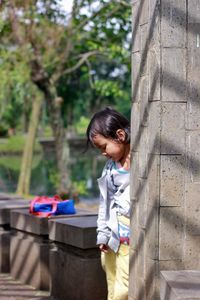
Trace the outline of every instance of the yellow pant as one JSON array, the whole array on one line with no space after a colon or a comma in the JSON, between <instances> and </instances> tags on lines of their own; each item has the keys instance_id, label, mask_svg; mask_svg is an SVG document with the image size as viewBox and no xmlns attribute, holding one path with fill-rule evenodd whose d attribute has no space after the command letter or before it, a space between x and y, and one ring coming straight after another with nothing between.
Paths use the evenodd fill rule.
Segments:
<instances>
[{"instance_id":1,"label":"yellow pant","mask_svg":"<svg viewBox=\"0 0 200 300\"><path fill-rule=\"evenodd\" d=\"M110 249L108 253L103 253L101 254L102 266L106 273L107 284L108 290L108 296L107 300L128 300L128 290L129 268L129 246L127 245L121 244L117 253L113 253Z\"/></svg>"}]
</instances>

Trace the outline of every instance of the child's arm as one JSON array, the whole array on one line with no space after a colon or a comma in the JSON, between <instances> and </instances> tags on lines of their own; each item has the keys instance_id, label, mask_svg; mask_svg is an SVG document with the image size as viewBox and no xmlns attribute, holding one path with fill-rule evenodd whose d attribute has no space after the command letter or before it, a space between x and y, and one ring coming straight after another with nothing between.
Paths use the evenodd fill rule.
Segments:
<instances>
[{"instance_id":1,"label":"child's arm","mask_svg":"<svg viewBox=\"0 0 200 300\"><path fill-rule=\"evenodd\" d=\"M101 252L107 253L108 251L108 246L104 244L100 244L99 247L100 251L103 251Z\"/></svg>"},{"instance_id":2,"label":"child's arm","mask_svg":"<svg viewBox=\"0 0 200 300\"><path fill-rule=\"evenodd\" d=\"M98 215L97 224L97 245L102 245L100 244L106 245L108 242L110 235L110 231L107 225L106 220L106 204L102 196L100 196L100 202Z\"/></svg>"}]
</instances>

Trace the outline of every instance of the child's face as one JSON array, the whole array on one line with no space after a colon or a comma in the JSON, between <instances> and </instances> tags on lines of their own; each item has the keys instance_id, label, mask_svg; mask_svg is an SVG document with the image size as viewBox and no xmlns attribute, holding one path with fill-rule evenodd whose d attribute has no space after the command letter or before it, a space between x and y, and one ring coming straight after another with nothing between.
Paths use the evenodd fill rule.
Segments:
<instances>
[{"instance_id":1,"label":"child's face","mask_svg":"<svg viewBox=\"0 0 200 300\"><path fill-rule=\"evenodd\" d=\"M100 149L102 155L117 162L121 162L127 155L127 151L129 151L129 145L124 143L123 143L125 138L125 134L124 132L124 139L122 134L121 137L120 135L119 140L119 141L112 140L114 139L107 138L99 134L95 135L93 139L93 144L99 149Z\"/></svg>"}]
</instances>

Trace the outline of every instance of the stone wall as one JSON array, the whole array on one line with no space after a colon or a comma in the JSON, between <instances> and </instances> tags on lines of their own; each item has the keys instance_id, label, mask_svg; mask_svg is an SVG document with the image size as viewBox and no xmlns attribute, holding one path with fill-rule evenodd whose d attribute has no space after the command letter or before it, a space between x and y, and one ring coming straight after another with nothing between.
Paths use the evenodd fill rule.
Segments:
<instances>
[{"instance_id":1,"label":"stone wall","mask_svg":"<svg viewBox=\"0 0 200 300\"><path fill-rule=\"evenodd\" d=\"M96 231L97 213L81 209L76 209L76 214L70 215L58 215L45 218L32 215L29 212L30 201L19 199L4 199L4 196L0 194L0 273L10 273L12 278L24 284L29 285L37 289L39 293L47 293L57 300L105 300L107 297L107 290L105 274L101 266L100 252L96 244Z\"/></svg>"},{"instance_id":2,"label":"stone wall","mask_svg":"<svg viewBox=\"0 0 200 300\"><path fill-rule=\"evenodd\" d=\"M132 231L130 269L130 300L154 300L159 299L159 274L161 270L200 269L200 179L200 38L200 0L132 0L133 14L132 80L132 140L131 144L132 154L132 175L131 184L132 216L131 225Z\"/></svg>"}]
</instances>

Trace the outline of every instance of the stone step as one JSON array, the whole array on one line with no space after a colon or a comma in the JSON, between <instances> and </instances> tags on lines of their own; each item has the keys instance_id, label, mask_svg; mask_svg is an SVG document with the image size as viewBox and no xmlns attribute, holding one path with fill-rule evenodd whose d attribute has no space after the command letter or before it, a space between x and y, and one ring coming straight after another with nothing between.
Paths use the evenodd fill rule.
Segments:
<instances>
[{"instance_id":1,"label":"stone step","mask_svg":"<svg viewBox=\"0 0 200 300\"><path fill-rule=\"evenodd\" d=\"M161 300L185 300L183 299L192 300L200 300L200 271L198 270L181 270L177 271L161 271L160 297Z\"/></svg>"},{"instance_id":2,"label":"stone step","mask_svg":"<svg viewBox=\"0 0 200 300\"><path fill-rule=\"evenodd\" d=\"M43 291L39 291L32 287L33 286L26 285L17 280L13 279L10 275L10 274L5 273L1 273L0 276L0 300L28 300L26 299L33 300L57 300L50 296L49 292Z\"/></svg>"}]
</instances>

